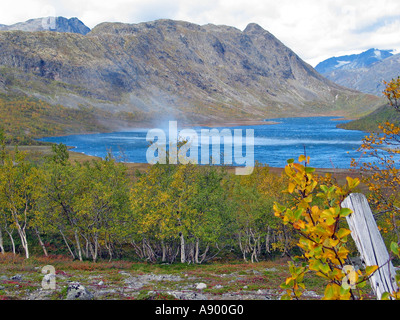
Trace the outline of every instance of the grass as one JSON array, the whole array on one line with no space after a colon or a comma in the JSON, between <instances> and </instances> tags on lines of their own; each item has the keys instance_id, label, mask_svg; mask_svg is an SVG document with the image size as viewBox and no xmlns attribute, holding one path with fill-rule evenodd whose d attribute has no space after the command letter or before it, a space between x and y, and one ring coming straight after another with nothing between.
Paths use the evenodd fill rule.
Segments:
<instances>
[{"instance_id":1,"label":"grass","mask_svg":"<svg viewBox=\"0 0 400 320\"><path fill-rule=\"evenodd\" d=\"M95 295L95 300L123 300L127 299L144 300L160 300L177 299L173 292L190 292L206 295L208 299L216 300L237 299L251 299L255 300L264 299L267 294L277 299L284 293L280 286L289 275L286 258L252 263L241 261L221 261L198 265L177 263L173 264L152 264L143 262L121 261L100 261L96 263L89 261L74 261L68 256L59 255L50 257L36 256L26 259L22 256L7 253L0 256L0 300L20 300L42 298L49 300L61 300L66 298L68 283L73 282L79 282ZM307 290L311 295L306 295L301 299L308 300L322 297L327 281L311 272L306 274L304 280ZM45 265L53 265L56 271L56 290L41 290L41 282L44 276L41 271ZM374 299L369 284L363 289L363 295L368 299ZM208 286L202 290L197 290L196 285L201 282Z\"/></svg>"}]
</instances>

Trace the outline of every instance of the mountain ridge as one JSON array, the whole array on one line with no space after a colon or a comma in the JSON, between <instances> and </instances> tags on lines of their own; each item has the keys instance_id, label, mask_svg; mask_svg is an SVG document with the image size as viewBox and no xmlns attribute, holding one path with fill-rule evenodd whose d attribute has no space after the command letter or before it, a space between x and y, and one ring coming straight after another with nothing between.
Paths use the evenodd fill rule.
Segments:
<instances>
[{"instance_id":1,"label":"mountain ridge","mask_svg":"<svg viewBox=\"0 0 400 320\"><path fill-rule=\"evenodd\" d=\"M383 60L393 55L391 50L381 50L372 48L359 54L348 55L330 58L323 61L318 64L315 68L319 73L324 74L328 74L333 71L337 70L341 70L358 69L367 67L371 65L376 62Z\"/></svg>"},{"instance_id":2,"label":"mountain ridge","mask_svg":"<svg viewBox=\"0 0 400 320\"><path fill-rule=\"evenodd\" d=\"M359 55L346 56L335 58L331 58L324 61L317 65L316 70L330 80L340 85L369 94L373 94L379 96L383 96L382 93L385 87L384 81L388 82L400 75L400 54L393 54L388 50L383 50L371 49ZM337 62L350 62L339 65L334 66ZM374 53L376 57L374 59Z\"/></svg>"},{"instance_id":3,"label":"mountain ridge","mask_svg":"<svg viewBox=\"0 0 400 320\"><path fill-rule=\"evenodd\" d=\"M69 32L82 34L84 35L90 32L90 28L85 25L82 21L75 17L67 19L67 18L59 16L60 17L47 17L32 19L30 19L24 22L20 22L10 25L0 24L0 31L13 31L15 30L32 32L41 31Z\"/></svg>"},{"instance_id":4,"label":"mountain ridge","mask_svg":"<svg viewBox=\"0 0 400 320\"><path fill-rule=\"evenodd\" d=\"M382 92L384 91L385 87L384 81L389 82L400 75L400 54L397 54L375 63L366 68L351 70L333 71L329 77L331 80L344 86L350 87L363 92L377 95L378 96L382 96Z\"/></svg>"}]
</instances>

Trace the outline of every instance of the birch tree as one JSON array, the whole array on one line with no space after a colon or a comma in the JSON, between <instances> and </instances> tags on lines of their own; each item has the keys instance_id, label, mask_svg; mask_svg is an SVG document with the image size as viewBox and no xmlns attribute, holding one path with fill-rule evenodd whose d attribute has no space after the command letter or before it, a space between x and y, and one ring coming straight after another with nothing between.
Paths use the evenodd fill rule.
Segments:
<instances>
[{"instance_id":1,"label":"birch tree","mask_svg":"<svg viewBox=\"0 0 400 320\"><path fill-rule=\"evenodd\" d=\"M374 132L365 137L359 150L363 155L357 160L353 159L352 166L360 171L362 175L362 182L368 186L370 192L368 196L368 200L374 211L382 231L385 238L400 244L400 141L400 124L389 121L385 121L379 125L379 132ZM391 106L398 112L400 112L400 77L389 82L385 82L386 87L383 93L387 98ZM366 161L362 157L367 154L370 160Z\"/></svg>"},{"instance_id":2,"label":"birch tree","mask_svg":"<svg viewBox=\"0 0 400 320\"><path fill-rule=\"evenodd\" d=\"M27 232L32 215L32 211L33 199L32 195L37 179L37 170L25 160L25 155L16 149L14 157L10 155L4 157L3 164L0 169L0 205L9 215L9 219L17 231L21 241L21 244L24 250L26 258L29 258L29 246L27 236Z\"/></svg>"},{"instance_id":3,"label":"birch tree","mask_svg":"<svg viewBox=\"0 0 400 320\"><path fill-rule=\"evenodd\" d=\"M35 223L44 231L49 232L57 230L62 236L68 248L70 248L69 242L74 244L75 253L80 260L83 261L83 253L81 243L80 226L75 206L75 202L78 196L83 192L80 183L80 172L77 166L69 161L69 156L66 147L61 144L53 146L53 154L43 166L42 174L40 176L40 189L37 190L37 211L35 217Z\"/></svg>"}]
</instances>

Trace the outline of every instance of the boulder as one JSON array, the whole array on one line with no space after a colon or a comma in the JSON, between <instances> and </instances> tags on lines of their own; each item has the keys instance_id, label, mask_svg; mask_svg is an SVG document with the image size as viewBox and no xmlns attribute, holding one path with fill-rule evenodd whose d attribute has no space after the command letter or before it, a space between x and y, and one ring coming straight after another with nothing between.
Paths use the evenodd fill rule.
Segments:
<instances>
[{"instance_id":1,"label":"boulder","mask_svg":"<svg viewBox=\"0 0 400 320\"><path fill-rule=\"evenodd\" d=\"M198 292L188 291L168 291L167 294L174 296L176 299L181 300L207 300L207 296L204 294Z\"/></svg>"},{"instance_id":2,"label":"boulder","mask_svg":"<svg viewBox=\"0 0 400 320\"><path fill-rule=\"evenodd\" d=\"M204 283L199 283L196 285L196 289L201 290L207 288L207 285Z\"/></svg>"},{"instance_id":3,"label":"boulder","mask_svg":"<svg viewBox=\"0 0 400 320\"><path fill-rule=\"evenodd\" d=\"M77 282L75 282L69 284L67 290L67 295L66 300L91 300L94 298L93 294L89 291L81 284Z\"/></svg>"}]
</instances>

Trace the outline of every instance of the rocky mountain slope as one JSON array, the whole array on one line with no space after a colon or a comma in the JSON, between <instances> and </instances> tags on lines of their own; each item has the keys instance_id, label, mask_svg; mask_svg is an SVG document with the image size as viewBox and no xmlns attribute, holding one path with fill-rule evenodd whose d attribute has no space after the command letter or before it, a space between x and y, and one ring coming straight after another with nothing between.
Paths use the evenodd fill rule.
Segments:
<instances>
[{"instance_id":1,"label":"rocky mountain slope","mask_svg":"<svg viewBox=\"0 0 400 320\"><path fill-rule=\"evenodd\" d=\"M400 54L392 55L389 51L373 49L371 49L361 54L328 59L316 66L316 70L332 81L340 85L366 93L382 96L382 92L385 88L384 81L389 81L400 76Z\"/></svg>"},{"instance_id":2,"label":"rocky mountain slope","mask_svg":"<svg viewBox=\"0 0 400 320\"><path fill-rule=\"evenodd\" d=\"M77 18L72 18L68 19L63 17L47 17L43 18L30 19L24 22L20 22L12 25L6 25L0 24L0 31L7 31L16 30L33 32L38 31L45 31L66 32L77 33L85 35L90 32L90 28L89 28L81 21Z\"/></svg>"},{"instance_id":3,"label":"rocky mountain slope","mask_svg":"<svg viewBox=\"0 0 400 320\"><path fill-rule=\"evenodd\" d=\"M52 103L75 108L97 108L120 115L133 122L165 118L172 118L193 123L245 119L260 119L268 117L336 114L348 116L356 116L369 113L381 102L377 97L356 92L333 83L323 77L271 34L256 24L249 24L244 31L226 26L206 25L202 26L182 21L159 20L140 24L102 23L85 35L73 33L6 31L0 32L0 92L21 92Z\"/></svg>"}]
</instances>

